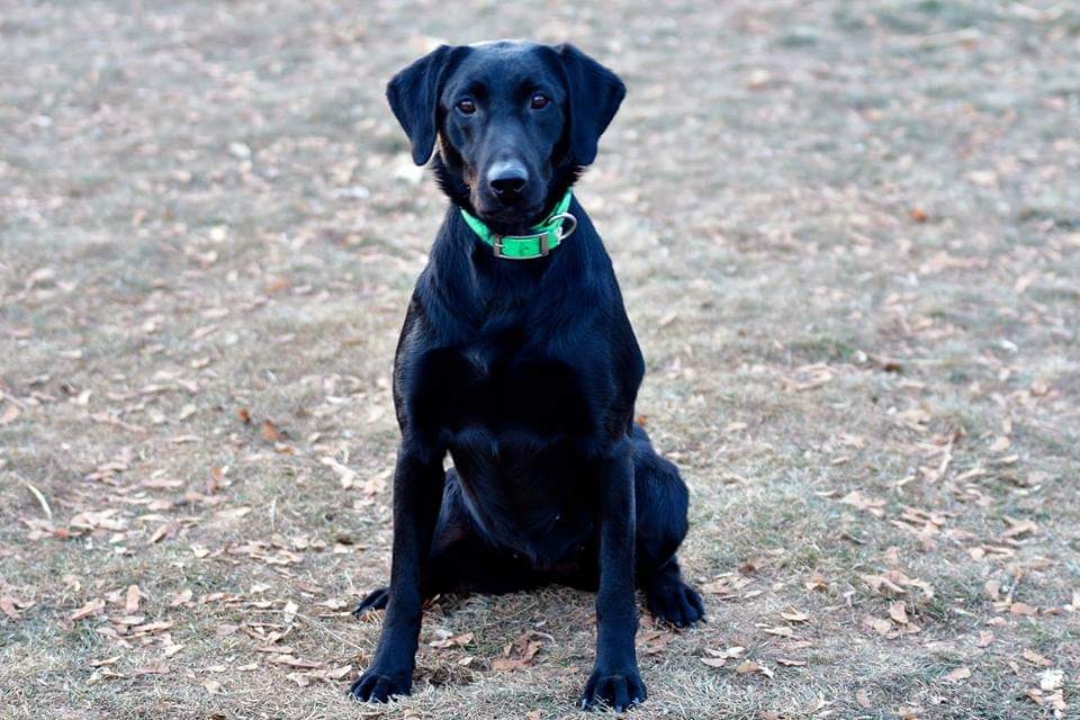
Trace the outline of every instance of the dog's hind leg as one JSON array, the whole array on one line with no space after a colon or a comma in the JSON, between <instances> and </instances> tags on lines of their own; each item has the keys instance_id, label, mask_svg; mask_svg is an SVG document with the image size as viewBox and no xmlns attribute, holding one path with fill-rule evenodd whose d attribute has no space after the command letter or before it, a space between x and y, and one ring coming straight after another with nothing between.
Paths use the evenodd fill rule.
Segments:
<instances>
[{"instance_id":1,"label":"dog's hind leg","mask_svg":"<svg viewBox=\"0 0 1080 720\"><path fill-rule=\"evenodd\" d=\"M639 426L634 427L634 452L637 536L636 549L637 581L646 594L647 607L652 614L678 627L689 626L704 618L704 609L699 594L682 580L676 552L687 532L688 491L675 466L655 452L644 430Z\"/></svg>"},{"instance_id":2,"label":"dog's hind leg","mask_svg":"<svg viewBox=\"0 0 1080 720\"><path fill-rule=\"evenodd\" d=\"M446 474L443 498L422 585L422 593L426 600L440 593L477 592L496 594L528 589L540 585L540 579L523 561L515 560L511 554L497 549L484 542L477 532L464 504L459 476L451 467ZM368 611L385 609L389 596L389 588L384 586L374 590L364 597L353 613L358 618Z\"/></svg>"}]
</instances>

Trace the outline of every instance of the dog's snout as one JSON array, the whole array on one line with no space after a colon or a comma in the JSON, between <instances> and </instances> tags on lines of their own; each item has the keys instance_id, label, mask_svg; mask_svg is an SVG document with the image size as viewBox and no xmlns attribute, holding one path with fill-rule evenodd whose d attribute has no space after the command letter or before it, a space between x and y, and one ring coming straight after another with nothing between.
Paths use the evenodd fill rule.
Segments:
<instances>
[{"instance_id":1,"label":"dog's snout","mask_svg":"<svg viewBox=\"0 0 1080 720\"><path fill-rule=\"evenodd\" d=\"M529 179L528 171L523 164L517 161L504 161L493 164L487 174L487 182L493 194L500 199L509 199L520 195L528 185Z\"/></svg>"}]
</instances>

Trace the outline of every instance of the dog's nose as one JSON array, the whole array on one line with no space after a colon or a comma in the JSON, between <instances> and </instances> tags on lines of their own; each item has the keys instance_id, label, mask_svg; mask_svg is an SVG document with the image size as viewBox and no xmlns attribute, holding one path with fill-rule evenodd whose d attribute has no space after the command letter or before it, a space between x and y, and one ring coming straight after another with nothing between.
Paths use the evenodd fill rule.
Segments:
<instances>
[{"instance_id":1,"label":"dog's nose","mask_svg":"<svg viewBox=\"0 0 1080 720\"><path fill-rule=\"evenodd\" d=\"M491 167L487 175L488 185L495 196L501 199L506 199L516 196L522 192L528 183L528 173L526 169L520 162L514 161L497 162Z\"/></svg>"}]
</instances>

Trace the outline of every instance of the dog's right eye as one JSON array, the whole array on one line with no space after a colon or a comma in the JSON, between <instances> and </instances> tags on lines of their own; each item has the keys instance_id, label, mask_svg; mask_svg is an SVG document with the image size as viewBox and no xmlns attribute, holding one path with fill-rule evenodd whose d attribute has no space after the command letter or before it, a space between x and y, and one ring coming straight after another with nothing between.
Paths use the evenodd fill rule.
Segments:
<instances>
[{"instance_id":1,"label":"dog's right eye","mask_svg":"<svg viewBox=\"0 0 1080 720\"><path fill-rule=\"evenodd\" d=\"M476 111L476 104L471 100L467 99L463 99L456 104L457 109L463 114L470 115Z\"/></svg>"},{"instance_id":2,"label":"dog's right eye","mask_svg":"<svg viewBox=\"0 0 1080 720\"><path fill-rule=\"evenodd\" d=\"M530 105L532 109L537 110L543 109L549 105L551 101L549 97L541 93L536 93L531 98Z\"/></svg>"}]
</instances>

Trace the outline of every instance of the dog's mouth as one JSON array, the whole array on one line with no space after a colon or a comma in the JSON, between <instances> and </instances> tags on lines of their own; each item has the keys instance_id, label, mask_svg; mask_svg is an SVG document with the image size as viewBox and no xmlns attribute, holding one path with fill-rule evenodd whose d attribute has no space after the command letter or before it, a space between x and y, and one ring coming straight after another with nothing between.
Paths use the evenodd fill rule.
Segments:
<instances>
[{"instance_id":1,"label":"dog's mouth","mask_svg":"<svg viewBox=\"0 0 1080 720\"><path fill-rule=\"evenodd\" d=\"M532 226L542 222L545 209L541 202L525 204L519 202L513 203L504 203L475 198L475 192L472 201L476 216L486 224L495 233L503 235L515 235L530 234Z\"/></svg>"}]
</instances>

